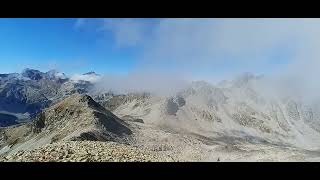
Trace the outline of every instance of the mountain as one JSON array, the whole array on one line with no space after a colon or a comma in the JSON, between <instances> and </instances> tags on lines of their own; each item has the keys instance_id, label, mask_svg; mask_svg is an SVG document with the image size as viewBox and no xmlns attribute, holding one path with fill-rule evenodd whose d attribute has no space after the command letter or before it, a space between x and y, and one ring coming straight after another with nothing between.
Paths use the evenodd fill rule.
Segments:
<instances>
[{"instance_id":1,"label":"mountain","mask_svg":"<svg viewBox=\"0 0 320 180\"><path fill-rule=\"evenodd\" d=\"M99 140L105 141L110 140L130 134L130 130L123 121L104 108L99 104L94 101L90 96L84 95L76 94L67 98L60 102L45 110L37 116L33 123L33 132L42 134L40 133L48 132L52 134L57 134L54 139L55 141L66 138L76 139Z\"/></svg>"},{"instance_id":2,"label":"mountain","mask_svg":"<svg viewBox=\"0 0 320 180\"><path fill-rule=\"evenodd\" d=\"M127 124L122 120L109 111L104 108L93 100L90 96L77 94L75 94L68 97L56 104L40 112L33 121L24 125L20 125L15 127L7 128L3 130L5 142L2 142L2 146L10 147L12 152L23 149L32 149L47 144L64 141L112 141L126 143L131 133L132 133Z\"/></svg>"},{"instance_id":3,"label":"mountain","mask_svg":"<svg viewBox=\"0 0 320 180\"><path fill-rule=\"evenodd\" d=\"M89 71L91 72L84 73L83 75L88 75L99 76L101 76L93 71Z\"/></svg>"},{"instance_id":4,"label":"mountain","mask_svg":"<svg viewBox=\"0 0 320 180\"><path fill-rule=\"evenodd\" d=\"M46 73L43 73L38 70L29 69L25 69L22 73L21 75L24 77L28 78L32 80L39 80L44 78L45 74Z\"/></svg>"},{"instance_id":5,"label":"mountain","mask_svg":"<svg viewBox=\"0 0 320 180\"><path fill-rule=\"evenodd\" d=\"M16 116L16 120L20 120L21 114L24 114L23 119L29 119L33 117L43 109L71 94L78 93L87 93L90 88L91 88L92 84L87 81L75 82L68 78L67 78L65 74L52 70L48 72L44 73L37 70L29 69L25 69L21 74L17 73L7 74L0 74L0 111L3 116ZM1 125L1 119L0 122Z\"/></svg>"},{"instance_id":6,"label":"mountain","mask_svg":"<svg viewBox=\"0 0 320 180\"><path fill-rule=\"evenodd\" d=\"M115 95L110 94L103 96L98 96L94 98L105 107L120 117L126 115L142 119L145 123L149 123L164 127L168 127L199 134L206 136L222 136L234 138L240 138L252 143L265 143L276 144L280 146L291 146L312 149L319 149L320 137L320 106L315 104L307 104L293 97L270 97L256 84L263 83L263 76L256 76L249 73L245 73L230 81L225 81L216 85L213 85L203 81L192 82L189 87L170 97L165 96L145 95L141 94Z\"/></svg>"}]
</instances>

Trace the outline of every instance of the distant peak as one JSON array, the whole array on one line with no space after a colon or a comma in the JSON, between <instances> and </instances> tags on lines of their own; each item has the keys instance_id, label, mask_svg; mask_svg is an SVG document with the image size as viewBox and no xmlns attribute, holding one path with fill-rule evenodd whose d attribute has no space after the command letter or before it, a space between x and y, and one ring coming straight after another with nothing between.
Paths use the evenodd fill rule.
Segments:
<instances>
[{"instance_id":1,"label":"distant peak","mask_svg":"<svg viewBox=\"0 0 320 180\"><path fill-rule=\"evenodd\" d=\"M22 72L22 73L31 72L36 72L40 73L40 71L35 69L27 68L25 68Z\"/></svg>"},{"instance_id":2,"label":"distant peak","mask_svg":"<svg viewBox=\"0 0 320 180\"><path fill-rule=\"evenodd\" d=\"M95 71L91 71L83 74L84 75L94 75L98 76L100 75L94 72Z\"/></svg>"},{"instance_id":3,"label":"distant peak","mask_svg":"<svg viewBox=\"0 0 320 180\"><path fill-rule=\"evenodd\" d=\"M29 78L33 80L39 80L43 78L43 73L38 70L26 68L26 70L25 68L22 72L22 76L25 77Z\"/></svg>"},{"instance_id":4,"label":"distant peak","mask_svg":"<svg viewBox=\"0 0 320 180\"><path fill-rule=\"evenodd\" d=\"M239 87L244 85L250 82L250 81L259 79L263 77L264 76L260 75L258 76L253 74L253 73L246 72L241 74L236 78L235 79L234 81L233 79L234 86L235 86Z\"/></svg>"}]
</instances>

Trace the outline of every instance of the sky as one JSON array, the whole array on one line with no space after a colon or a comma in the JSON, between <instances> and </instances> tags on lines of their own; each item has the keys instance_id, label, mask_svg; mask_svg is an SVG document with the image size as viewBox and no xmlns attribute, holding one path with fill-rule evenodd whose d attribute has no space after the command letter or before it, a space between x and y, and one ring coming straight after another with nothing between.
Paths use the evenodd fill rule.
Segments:
<instances>
[{"instance_id":1,"label":"sky","mask_svg":"<svg viewBox=\"0 0 320 180\"><path fill-rule=\"evenodd\" d=\"M124 83L135 82L142 82L147 85L159 83L160 87L176 84L180 80L203 80L215 82L233 77L244 72L250 72L257 75L261 74L276 78L300 80L304 87L320 90L315 84L320 84L315 77L319 76L318 69L320 65L320 19L267 19L251 18L225 19L221 18L205 19L194 19L190 18L178 19L171 18L157 19L142 19L126 18L118 19L102 18L88 19L84 18L52 19L0 19L0 73L19 72L25 68L33 68L45 71L52 69L64 72L69 75L79 74L91 71L110 76L104 79L118 80Z\"/></svg>"},{"instance_id":2,"label":"sky","mask_svg":"<svg viewBox=\"0 0 320 180\"><path fill-rule=\"evenodd\" d=\"M285 48L274 51L268 54L269 61L261 61L261 66L251 65L245 61L235 63L233 59L242 57L232 57L232 53L219 54L221 47L214 47L220 43L224 46L223 42L211 43L210 41L226 41L224 33L219 32L219 27L223 25L223 20L219 19L95 19L71 18L67 19L63 18L53 19L48 18L38 19L10 19L0 19L0 69L1 73L18 72L27 67L43 70L57 69L68 74L81 73L92 71L103 74L125 74L141 70L136 66L159 71L174 71L178 69L190 72L196 77L219 74L226 74L230 71L240 72L254 70L263 73L271 71L288 59ZM234 20L236 26L244 26ZM214 38L214 34L223 36ZM242 46L250 46L250 44L243 44ZM262 64L269 66L261 68ZM258 58L252 55L251 59Z\"/></svg>"},{"instance_id":3,"label":"sky","mask_svg":"<svg viewBox=\"0 0 320 180\"><path fill-rule=\"evenodd\" d=\"M111 33L94 33L95 31L91 29L82 29L76 27L77 19L0 19L0 73L19 72L28 67L46 71L52 69L57 69L69 74L78 73L83 73L91 71L95 71L101 73L126 73L134 66L135 56L135 51L130 49L124 50L115 47Z\"/></svg>"}]
</instances>

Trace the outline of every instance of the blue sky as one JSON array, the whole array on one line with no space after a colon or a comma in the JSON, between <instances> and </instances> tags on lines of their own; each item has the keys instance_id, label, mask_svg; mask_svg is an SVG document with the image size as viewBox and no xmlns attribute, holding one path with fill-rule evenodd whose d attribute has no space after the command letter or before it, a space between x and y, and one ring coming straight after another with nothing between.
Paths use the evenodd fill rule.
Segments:
<instances>
[{"instance_id":1,"label":"blue sky","mask_svg":"<svg viewBox=\"0 0 320 180\"><path fill-rule=\"evenodd\" d=\"M92 70L101 73L126 73L134 65L135 57L135 52L131 49L122 50L113 46L112 34L106 33L101 34L89 32L92 30L78 29L75 26L77 19L0 19L0 70L2 73L13 72L18 72L27 67L37 68L45 71L52 68L57 68L61 71L66 72L70 74L75 73L87 72Z\"/></svg>"},{"instance_id":2,"label":"blue sky","mask_svg":"<svg viewBox=\"0 0 320 180\"><path fill-rule=\"evenodd\" d=\"M81 73L92 71L102 74L128 74L136 72L148 72L171 73L188 78L212 79L231 76L243 72L251 72L259 74L270 74L287 70L290 65L304 61L311 59L317 61L320 44L318 36L320 30L319 19L297 19L129 19L97 19L69 18L47 19L0 19L0 73L19 72L26 67L39 69L43 71L54 69L70 74Z\"/></svg>"}]
</instances>

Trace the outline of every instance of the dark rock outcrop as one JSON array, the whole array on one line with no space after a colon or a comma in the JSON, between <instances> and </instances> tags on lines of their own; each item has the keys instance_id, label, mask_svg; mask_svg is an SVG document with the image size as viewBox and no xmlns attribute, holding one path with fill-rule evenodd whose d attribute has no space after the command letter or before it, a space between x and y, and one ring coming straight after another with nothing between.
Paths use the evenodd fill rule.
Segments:
<instances>
[{"instance_id":1,"label":"dark rock outcrop","mask_svg":"<svg viewBox=\"0 0 320 180\"><path fill-rule=\"evenodd\" d=\"M169 115L176 115L176 114L180 107L183 107L186 103L185 99L184 98L180 96L175 96L177 97L172 97L167 100L166 110Z\"/></svg>"}]
</instances>

